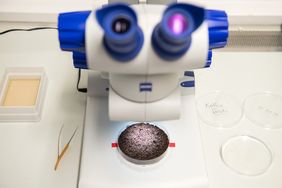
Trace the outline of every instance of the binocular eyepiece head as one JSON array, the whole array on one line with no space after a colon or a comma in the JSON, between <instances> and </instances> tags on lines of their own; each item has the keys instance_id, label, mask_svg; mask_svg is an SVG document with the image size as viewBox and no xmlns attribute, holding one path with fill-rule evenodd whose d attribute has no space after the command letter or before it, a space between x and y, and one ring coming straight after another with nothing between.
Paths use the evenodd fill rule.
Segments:
<instances>
[{"instance_id":1,"label":"binocular eyepiece head","mask_svg":"<svg viewBox=\"0 0 282 188\"><path fill-rule=\"evenodd\" d=\"M88 11L68 12L59 14L58 22L58 26L60 46L63 51L72 51L74 66L77 68L91 69L97 57L99 62L103 62L105 59L110 62L113 61L123 63L132 61L139 54L141 55L135 60L138 61L163 61L169 62L175 60L186 61L185 57L192 57L196 56L200 57L205 56L206 46L208 44L209 51L215 48L222 48L227 44L228 34L228 18L226 12L219 10L209 10L189 4L179 3L170 5L163 11L163 6L149 6L145 5L137 6L129 6L126 4L117 3L113 4L109 4L98 10L94 11ZM199 50L203 46L203 53L199 54L193 50L195 46ZM135 70L133 67L130 71L140 73L142 69ZM208 55L207 67L212 59ZM164 12L160 20L158 16L160 12ZM142 22L138 26L138 15ZM108 65L101 66L107 70ZM188 54L190 48L193 53ZM143 33L141 28L147 31ZM141 52L142 46L145 50ZM139 63L138 66L143 67Z\"/></svg>"},{"instance_id":2,"label":"binocular eyepiece head","mask_svg":"<svg viewBox=\"0 0 282 188\"><path fill-rule=\"evenodd\" d=\"M187 4L171 4L165 11L159 24L156 25L151 38L153 47L160 58L167 60L174 60L179 58L185 54L191 45L192 39L191 35L202 23L205 18L205 10L202 8ZM143 32L138 25L137 16L133 9L127 5L118 3L120 4L110 4L101 9L96 12L96 16L99 24L104 30L104 45L109 54L115 59L122 62L130 61L138 54L142 47L144 40Z\"/></svg>"}]
</instances>

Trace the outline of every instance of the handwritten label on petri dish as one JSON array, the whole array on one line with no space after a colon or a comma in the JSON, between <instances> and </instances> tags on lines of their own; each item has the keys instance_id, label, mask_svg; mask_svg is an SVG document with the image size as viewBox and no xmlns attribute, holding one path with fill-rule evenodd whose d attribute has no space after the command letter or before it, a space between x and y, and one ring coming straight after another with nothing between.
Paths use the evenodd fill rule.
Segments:
<instances>
[{"instance_id":1,"label":"handwritten label on petri dish","mask_svg":"<svg viewBox=\"0 0 282 188\"><path fill-rule=\"evenodd\" d=\"M258 106L258 109L262 111L262 112L267 114L273 117L274 118L278 118L279 117L279 113L277 112L275 112L275 110L269 108L264 106Z\"/></svg>"},{"instance_id":2,"label":"handwritten label on petri dish","mask_svg":"<svg viewBox=\"0 0 282 188\"><path fill-rule=\"evenodd\" d=\"M244 108L245 108L246 117L250 120L256 125L260 126L264 128L275 129L282 128L282 96L273 94L271 93L259 93L261 94L256 94L251 96L246 99Z\"/></svg>"},{"instance_id":3,"label":"handwritten label on petri dish","mask_svg":"<svg viewBox=\"0 0 282 188\"><path fill-rule=\"evenodd\" d=\"M228 111L227 108L226 110L223 104L219 104L215 102L213 103L206 103L206 105L205 105L207 109L208 109L213 113L211 114L218 115L223 115L229 112Z\"/></svg>"},{"instance_id":4,"label":"handwritten label on petri dish","mask_svg":"<svg viewBox=\"0 0 282 188\"><path fill-rule=\"evenodd\" d=\"M240 119L242 115L242 109L240 103L234 98L228 95L220 93L214 93L207 95L198 99L197 102L197 111L199 116L201 120L205 122L205 123L214 127L223 128L228 128L234 126Z\"/></svg>"}]
</instances>

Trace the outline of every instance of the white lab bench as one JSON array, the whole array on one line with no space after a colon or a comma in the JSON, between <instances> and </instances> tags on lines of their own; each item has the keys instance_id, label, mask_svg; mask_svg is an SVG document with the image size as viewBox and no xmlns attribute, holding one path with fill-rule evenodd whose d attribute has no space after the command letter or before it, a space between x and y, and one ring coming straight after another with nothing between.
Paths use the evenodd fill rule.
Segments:
<instances>
[{"instance_id":1,"label":"white lab bench","mask_svg":"<svg viewBox=\"0 0 282 188\"><path fill-rule=\"evenodd\" d=\"M43 187L48 188L63 187L76 188L79 165L80 151L86 101L86 95L76 92L77 70L73 68L71 54L60 51L56 30L43 30L32 32L13 32L0 36L0 80L3 79L4 72L6 67L42 67L45 69L48 79L47 91L41 121L32 123L0 123L0 188L30 188ZM61 142L61 148L67 141L76 127L79 126L78 132L74 137L68 150L60 165L58 170L54 172L54 167L57 157L58 134L63 123L64 125ZM1 24L0 29L4 30L10 27L22 27L22 24Z\"/></svg>"},{"instance_id":2,"label":"white lab bench","mask_svg":"<svg viewBox=\"0 0 282 188\"><path fill-rule=\"evenodd\" d=\"M56 30L45 30L44 31L22 32L14 32L0 36L0 80L1 80L6 67L44 67L49 81L41 121L34 123L0 123L0 187L7 188L49 188L76 187L78 178L82 135L86 102L86 95L76 92L77 70L73 68L71 54L60 51ZM261 188L282 188L282 181L280 177L282 173L282 153L281 149L282 137L282 130L267 130L255 128L244 116L235 128L223 130L208 126L201 122L200 124L203 138L205 153L210 152L207 158L207 167L208 175L212 188L221 188L232 187L248 188L252 187ZM234 53L228 52L219 52L214 54L212 68L196 72L196 98L215 91L222 91L233 94L241 102L250 94L267 91L282 95L282 52L262 52L256 53L238 52ZM275 152L275 163L266 174L255 177L247 177L237 174L224 166L217 156L218 152L212 152L211 148L217 150L217 146L221 144L219 138L226 139L227 137L247 133L262 137L271 143L272 148ZM57 171L53 171L57 155L57 148L58 136L62 123L64 126L61 145L65 143L76 126L80 126L73 140ZM10 24L8 27L18 28L17 24ZM7 29L6 25L0 26L1 31ZM225 171L220 172L221 168Z\"/></svg>"},{"instance_id":3,"label":"white lab bench","mask_svg":"<svg viewBox=\"0 0 282 188\"><path fill-rule=\"evenodd\" d=\"M242 109L242 115L239 120L230 127L217 127L206 123L201 117L200 124L205 155L207 163L207 170L211 188L278 188L282 187L282 181L281 177L282 171L282 152L281 148L282 138L282 121L279 122L280 127L275 129L267 128L267 124L260 125L250 120L247 116L246 106L247 97L253 96L264 93L270 93L280 96L280 104L281 104L282 88L282 52L227 52L214 54L213 63L211 68L197 72L196 77L196 98L209 95L215 92L223 93L223 95L234 97ZM245 136L256 139L263 142L270 150L272 157L270 166L262 173L257 175L244 175L235 171L224 164L222 155L220 149L233 138L246 138ZM243 157L245 161L250 163L258 159L259 163L263 163L265 160L260 160L255 151L253 154L246 151ZM242 156L233 153L238 159ZM244 147L244 145L237 145L236 147L240 148ZM278 116L281 118L281 106ZM254 105L259 105L260 101ZM252 149L250 146L248 149Z\"/></svg>"}]
</instances>

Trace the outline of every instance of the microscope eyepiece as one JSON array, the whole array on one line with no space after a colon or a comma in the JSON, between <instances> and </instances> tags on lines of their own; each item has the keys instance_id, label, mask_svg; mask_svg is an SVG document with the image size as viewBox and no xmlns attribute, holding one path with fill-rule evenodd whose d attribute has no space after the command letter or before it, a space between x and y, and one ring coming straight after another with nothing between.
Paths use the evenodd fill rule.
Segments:
<instances>
[{"instance_id":1,"label":"microscope eyepiece","mask_svg":"<svg viewBox=\"0 0 282 188\"><path fill-rule=\"evenodd\" d=\"M116 19L115 19L112 24L112 29L115 33L119 34L123 34L127 32L128 32L129 28L130 30L131 24L130 20L129 20L126 18L121 17Z\"/></svg>"},{"instance_id":2,"label":"microscope eyepiece","mask_svg":"<svg viewBox=\"0 0 282 188\"><path fill-rule=\"evenodd\" d=\"M96 12L96 16L100 25L104 31L104 46L111 57L121 62L126 62L131 60L137 56L142 47L144 39L143 38L143 33L137 22L137 18L136 14L132 8L125 4L117 3L119 4L111 4L104 7Z\"/></svg>"},{"instance_id":3,"label":"microscope eyepiece","mask_svg":"<svg viewBox=\"0 0 282 188\"><path fill-rule=\"evenodd\" d=\"M176 35L180 35L186 31L189 26L189 24L188 20L185 16L180 13L177 13L177 12L173 14L168 18L168 23L167 21L168 27L169 29L172 34Z\"/></svg>"},{"instance_id":4,"label":"microscope eyepiece","mask_svg":"<svg viewBox=\"0 0 282 188\"><path fill-rule=\"evenodd\" d=\"M190 5L186 4L173 4L167 8L164 13L161 21L155 28L153 32L152 39L152 44L155 51L160 57L166 60L175 60L179 58L185 54L189 48L192 40L191 36L193 32L201 25L204 19L204 9Z\"/></svg>"}]
</instances>

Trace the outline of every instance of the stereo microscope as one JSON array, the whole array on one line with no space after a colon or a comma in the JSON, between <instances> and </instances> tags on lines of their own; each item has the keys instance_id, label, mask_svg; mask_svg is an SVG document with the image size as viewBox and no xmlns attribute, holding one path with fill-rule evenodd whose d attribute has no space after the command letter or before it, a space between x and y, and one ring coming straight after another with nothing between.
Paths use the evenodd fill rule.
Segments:
<instances>
[{"instance_id":1,"label":"stereo microscope","mask_svg":"<svg viewBox=\"0 0 282 188\"><path fill-rule=\"evenodd\" d=\"M225 12L218 10L209 10L195 5L183 3L174 3L167 6L163 5L143 4L129 5L121 3L113 3L92 11L69 12L60 14L58 22L60 46L62 50L72 52L74 65L77 69L88 69L88 92L82 153L78 188L133 188L153 188L157 187L168 188L208 188L209 186L197 117L195 107L195 99L193 94L194 80L193 69L209 68L212 58L212 49L224 47L227 43L228 33L228 20ZM152 164L135 164L123 157L118 149L117 140L121 132L134 122L148 122L158 126L168 134L170 143L168 150L161 160Z\"/></svg>"}]
</instances>

